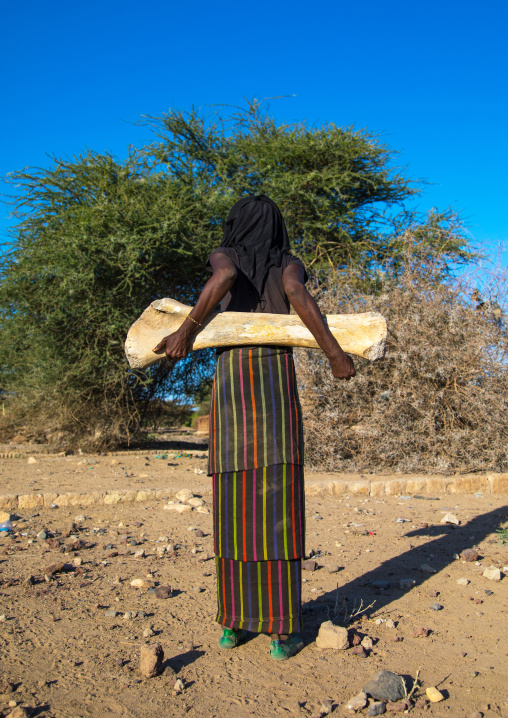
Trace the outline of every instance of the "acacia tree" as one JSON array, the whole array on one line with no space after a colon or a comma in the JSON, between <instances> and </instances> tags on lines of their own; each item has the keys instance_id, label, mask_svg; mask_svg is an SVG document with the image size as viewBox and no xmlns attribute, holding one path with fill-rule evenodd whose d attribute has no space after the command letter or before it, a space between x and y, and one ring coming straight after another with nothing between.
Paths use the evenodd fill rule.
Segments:
<instances>
[{"instance_id":1,"label":"acacia tree","mask_svg":"<svg viewBox=\"0 0 508 718\"><path fill-rule=\"evenodd\" d=\"M129 373L122 346L129 325L152 300L168 295L192 305L206 277L206 255L220 242L223 222L232 203L246 193L266 193L280 204L294 248L313 272L353 263L370 284L380 263L396 272L405 262L394 231L412 220L403 203L417 192L408 179L389 165L394 153L371 134L329 125L321 128L278 124L255 103L229 118L200 116L194 109L187 113L174 110L160 118L144 118L154 129L154 142L131 152L125 162L93 151L66 161L53 157L48 168L18 171L10 178L18 187L14 210L19 222L12 234L12 247L0 259L0 386L7 403L3 432L12 432L21 421L34 436L62 430L70 442L97 447L125 438L139 424L140 412L155 396L189 397L210 378L211 353L193 353L187 361L138 374ZM431 255L440 254L443 269L470 257L462 234L450 230L447 243L433 243L431 230L420 234ZM447 225L447 217L434 217L435 222Z\"/></svg>"}]
</instances>

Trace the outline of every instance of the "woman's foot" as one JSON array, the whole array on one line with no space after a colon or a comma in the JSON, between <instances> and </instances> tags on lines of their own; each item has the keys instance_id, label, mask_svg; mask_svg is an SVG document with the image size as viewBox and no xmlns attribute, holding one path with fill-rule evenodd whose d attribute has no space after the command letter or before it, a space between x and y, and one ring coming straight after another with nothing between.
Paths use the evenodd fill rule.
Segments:
<instances>
[{"instance_id":1,"label":"woman's foot","mask_svg":"<svg viewBox=\"0 0 508 718\"><path fill-rule=\"evenodd\" d=\"M243 630L223 629L223 633L219 640L219 647L225 649L231 649L239 645L239 643L247 636L247 631Z\"/></svg>"},{"instance_id":2,"label":"woman's foot","mask_svg":"<svg viewBox=\"0 0 508 718\"><path fill-rule=\"evenodd\" d=\"M270 656L276 660L286 660L300 651L304 646L303 639L297 634L292 634L285 640L271 640L270 649Z\"/></svg>"}]
</instances>

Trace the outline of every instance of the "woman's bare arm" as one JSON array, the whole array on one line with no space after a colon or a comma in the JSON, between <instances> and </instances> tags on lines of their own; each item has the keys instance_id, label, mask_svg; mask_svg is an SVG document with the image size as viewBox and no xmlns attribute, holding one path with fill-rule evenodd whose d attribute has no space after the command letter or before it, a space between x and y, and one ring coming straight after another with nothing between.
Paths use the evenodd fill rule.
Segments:
<instances>
[{"instance_id":1,"label":"woman's bare arm","mask_svg":"<svg viewBox=\"0 0 508 718\"><path fill-rule=\"evenodd\" d=\"M231 288L237 276L237 269L233 262L223 253L211 254L210 261L213 270L213 274L204 287L194 307L179 329L166 337L152 350L156 353L164 351L168 358L179 359L187 356L193 339L202 324Z\"/></svg>"},{"instance_id":2,"label":"woman's bare arm","mask_svg":"<svg viewBox=\"0 0 508 718\"><path fill-rule=\"evenodd\" d=\"M300 318L313 335L320 347L329 359L334 378L349 379L357 374L352 360L342 349L332 334L324 321L318 306L305 287L304 278L304 270L301 264L292 263L284 270L282 279L285 293Z\"/></svg>"}]
</instances>

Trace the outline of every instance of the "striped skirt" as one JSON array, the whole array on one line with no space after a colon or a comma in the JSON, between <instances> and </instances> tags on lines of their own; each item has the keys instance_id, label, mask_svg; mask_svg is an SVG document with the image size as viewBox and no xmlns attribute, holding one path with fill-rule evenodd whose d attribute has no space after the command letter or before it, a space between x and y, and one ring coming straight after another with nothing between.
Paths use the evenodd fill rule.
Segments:
<instances>
[{"instance_id":1,"label":"striped skirt","mask_svg":"<svg viewBox=\"0 0 508 718\"><path fill-rule=\"evenodd\" d=\"M229 628L245 628L251 631L285 634L301 629L301 559L305 552L305 518L302 421L291 349L272 347L242 347L225 351L219 356L213 385L210 418L209 474L213 477L214 552L216 556L218 600L217 622Z\"/></svg>"}]
</instances>

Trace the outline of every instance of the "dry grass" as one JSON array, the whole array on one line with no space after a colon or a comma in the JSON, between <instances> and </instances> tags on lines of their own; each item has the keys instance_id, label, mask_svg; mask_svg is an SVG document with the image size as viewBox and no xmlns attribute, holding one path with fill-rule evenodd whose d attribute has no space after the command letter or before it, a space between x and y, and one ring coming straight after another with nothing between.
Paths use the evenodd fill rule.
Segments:
<instances>
[{"instance_id":1,"label":"dry grass","mask_svg":"<svg viewBox=\"0 0 508 718\"><path fill-rule=\"evenodd\" d=\"M333 313L378 310L387 318L388 338L385 358L377 362L356 361L357 377L348 383L334 380L323 353L313 350L296 350L306 436L306 460L311 467L331 470L453 473L485 470L508 471L508 323L490 300L497 300L501 306L506 298L506 281L477 272L450 282L436 283L428 267L423 271L416 260L397 282L386 282L377 296L368 296L355 288L355 277L340 274L330 277L326 285L314 290L323 313ZM485 304L479 308L478 285Z\"/></svg>"}]
</instances>

